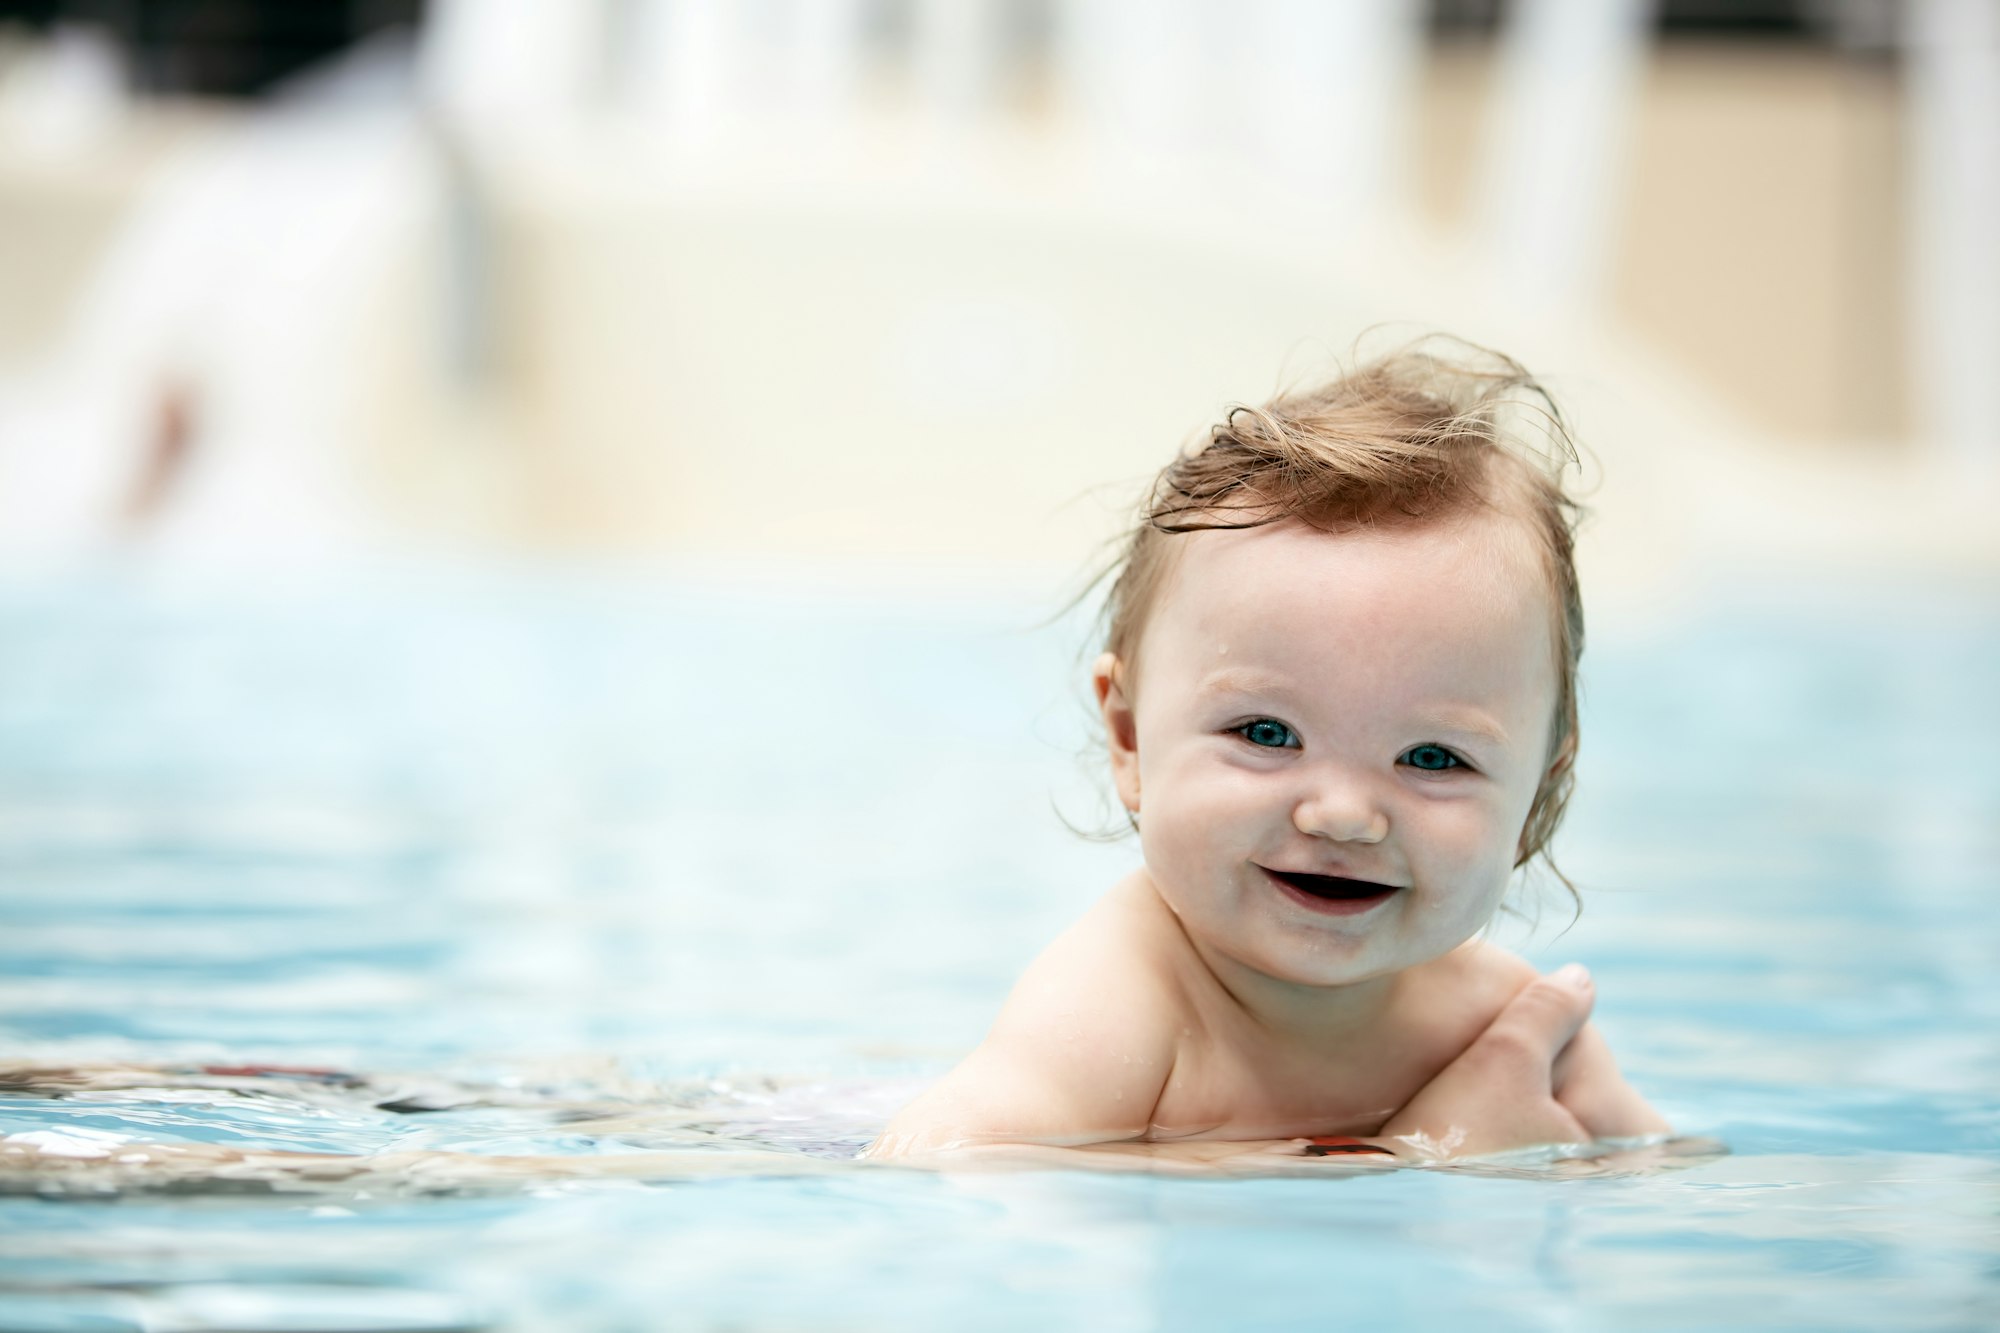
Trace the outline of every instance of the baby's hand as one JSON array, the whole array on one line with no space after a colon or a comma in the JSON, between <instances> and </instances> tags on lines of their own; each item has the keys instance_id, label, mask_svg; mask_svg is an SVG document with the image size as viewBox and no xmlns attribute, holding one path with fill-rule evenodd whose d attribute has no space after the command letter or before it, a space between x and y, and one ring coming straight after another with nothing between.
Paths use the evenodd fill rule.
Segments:
<instances>
[{"instance_id":1,"label":"baby's hand","mask_svg":"<svg viewBox=\"0 0 2000 1333\"><path fill-rule=\"evenodd\" d=\"M1556 1098L1554 1065L1587 1021L1594 1001L1594 988L1586 970L1574 963L1529 984L1504 1008L1481 1036L1392 1119L1378 1138L1406 1158L1429 1160L1475 1156L1543 1144L1588 1142L1595 1136Z\"/></svg>"}]
</instances>

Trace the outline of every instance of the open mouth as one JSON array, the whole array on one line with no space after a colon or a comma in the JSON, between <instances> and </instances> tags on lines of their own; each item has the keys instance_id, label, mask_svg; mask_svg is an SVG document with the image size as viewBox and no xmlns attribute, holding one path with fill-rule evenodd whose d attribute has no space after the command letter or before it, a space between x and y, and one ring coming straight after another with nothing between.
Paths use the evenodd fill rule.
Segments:
<instances>
[{"instance_id":1,"label":"open mouth","mask_svg":"<svg viewBox=\"0 0 2000 1333\"><path fill-rule=\"evenodd\" d=\"M1300 872L1281 871L1258 867L1292 897L1317 910L1342 913L1363 911L1383 901L1398 891L1397 886L1368 881Z\"/></svg>"}]
</instances>

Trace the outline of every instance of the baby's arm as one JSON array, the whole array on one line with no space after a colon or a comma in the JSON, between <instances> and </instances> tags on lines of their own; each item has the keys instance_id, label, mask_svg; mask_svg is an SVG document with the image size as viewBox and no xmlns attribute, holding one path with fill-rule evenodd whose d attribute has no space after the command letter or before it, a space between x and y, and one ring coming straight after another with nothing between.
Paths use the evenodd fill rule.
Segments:
<instances>
[{"instance_id":1,"label":"baby's arm","mask_svg":"<svg viewBox=\"0 0 2000 1333\"><path fill-rule=\"evenodd\" d=\"M1587 1022L1559 1057L1552 1072L1554 1096L1594 1138L1620 1138L1671 1133L1671 1126L1622 1077L1608 1044L1595 1025Z\"/></svg>"},{"instance_id":2,"label":"baby's arm","mask_svg":"<svg viewBox=\"0 0 2000 1333\"><path fill-rule=\"evenodd\" d=\"M1533 1145L1672 1132L1669 1127L1622 1079L1601 1036L1587 1022L1596 992L1587 971L1574 965L1528 982L1468 1049L1394 1117L1382 1134L1405 1154L1429 1159L1474 1156Z\"/></svg>"},{"instance_id":3,"label":"baby's arm","mask_svg":"<svg viewBox=\"0 0 2000 1333\"><path fill-rule=\"evenodd\" d=\"M1084 1145L1138 1139L1146 1133L1172 1067L1178 1011L1170 984L1149 966L1147 958L1112 938L1116 925L1101 906L1057 940L1025 971L984 1042L953 1071L899 1113L865 1155L876 1160L920 1156L992 1144Z\"/></svg>"}]
</instances>

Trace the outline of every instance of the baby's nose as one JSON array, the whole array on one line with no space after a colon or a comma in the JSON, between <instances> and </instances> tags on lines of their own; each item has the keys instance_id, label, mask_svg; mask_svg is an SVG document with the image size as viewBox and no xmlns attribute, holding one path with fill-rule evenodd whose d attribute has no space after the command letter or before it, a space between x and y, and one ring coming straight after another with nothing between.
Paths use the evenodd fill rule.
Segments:
<instances>
[{"instance_id":1,"label":"baby's nose","mask_svg":"<svg viewBox=\"0 0 2000 1333\"><path fill-rule=\"evenodd\" d=\"M1389 825L1387 813L1374 798L1366 783L1336 778L1316 788L1298 802L1294 809L1293 822L1300 831L1309 835L1340 842L1379 843L1387 836Z\"/></svg>"}]
</instances>

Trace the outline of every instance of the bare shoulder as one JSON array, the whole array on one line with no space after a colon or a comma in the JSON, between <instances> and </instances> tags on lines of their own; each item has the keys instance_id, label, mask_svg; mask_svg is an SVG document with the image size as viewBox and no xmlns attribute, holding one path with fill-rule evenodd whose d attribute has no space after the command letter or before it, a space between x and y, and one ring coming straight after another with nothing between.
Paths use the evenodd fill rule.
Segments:
<instances>
[{"instance_id":1,"label":"bare shoulder","mask_svg":"<svg viewBox=\"0 0 2000 1333\"><path fill-rule=\"evenodd\" d=\"M1534 968L1511 951L1476 939L1403 973L1398 999L1400 1037L1439 1069L1470 1047L1515 996L1538 976Z\"/></svg>"},{"instance_id":2,"label":"bare shoulder","mask_svg":"<svg viewBox=\"0 0 2000 1333\"><path fill-rule=\"evenodd\" d=\"M1084 1044L1084 1053L1124 1058L1165 1055L1180 1010L1184 1007L1177 951L1186 947L1176 921L1139 874L1116 886L1027 966L1006 1002L988 1039L1021 1040L1038 1044L1054 1039L1066 1045Z\"/></svg>"},{"instance_id":3,"label":"bare shoulder","mask_svg":"<svg viewBox=\"0 0 2000 1333\"><path fill-rule=\"evenodd\" d=\"M1450 995L1453 1005L1469 1015L1477 1014L1482 1028L1539 975L1531 964L1509 950L1483 940L1474 939L1427 965L1432 972L1432 983Z\"/></svg>"},{"instance_id":4,"label":"bare shoulder","mask_svg":"<svg viewBox=\"0 0 2000 1333\"><path fill-rule=\"evenodd\" d=\"M1146 1133L1174 1063L1186 1004L1177 949L1186 947L1180 928L1141 875L1117 885L1037 957L1022 974L984 1041L958 1067L898 1115L870 1155L878 1157L906 1155L971 1144L1000 1142L1089 1143L1140 1137Z\"/></svg>"}]
</instances>

